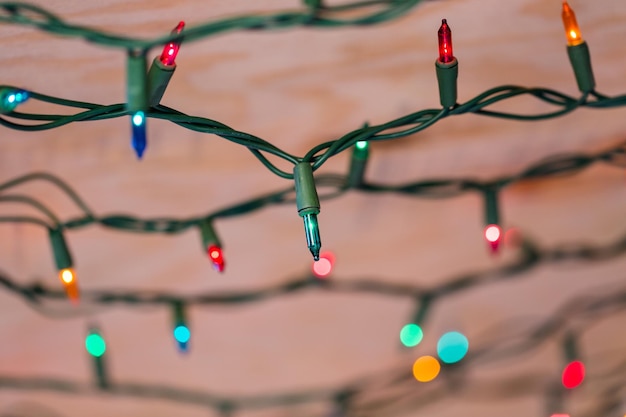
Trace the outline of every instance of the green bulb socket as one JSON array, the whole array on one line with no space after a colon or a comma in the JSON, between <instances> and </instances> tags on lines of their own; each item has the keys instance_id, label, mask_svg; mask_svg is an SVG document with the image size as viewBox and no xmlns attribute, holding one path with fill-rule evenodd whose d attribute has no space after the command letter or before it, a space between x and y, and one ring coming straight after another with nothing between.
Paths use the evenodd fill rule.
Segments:
<instances>
[{"instance_id":1,"label":"green bulb socket","mask_svg":"<svg viewBox=\"0 0 626 417\"><path fill-rule=\"evenodd\" d=\"M581 42L583 43L573 46L568 46L567 49L568 55L575 75L579 90L583 93L587 93L593 91L595 88L595 81L591 61L589 49L586 42Z\"/></svg>"},{"instance_id":2,"label":"green bulb socket","mask_svg":"<svg viewBox=\"0 0 626 417\"><path fill-rule=\"evenodd\" d=\"M421 297L418 302L419 302L419 306L416 311L414 315L412 323L419 325L421 327L423 327L427 315L430 309L432 302L432 296L428 295Z\"/></svg>"},{"instance_id":3,"label":"green bulb socket","mask_svg":"<svg viewBox=\"0 0 626 417\"><path fill-rule=\"evenodd\" d=\"M180 325L186 325L187 322L186 317L185 307L183 303L179 301L175 301L172 306L173 308L173 320L174 328Z\"/></svg>"},{"instance_id":4,"label":"green bulb socket","mask_svg":"<svg viewBox=\"0 0 626 417\"><path fill-rule=\"evenodd\" d=\"M354 146L348 175L347 184L349 188L357 188L361 186L363 182L364 174L366 169L369 153L369 143L365 141L363 142L358 142Z\"/></svg>"},{"instance_id":5,"label":"green bulb socket","mask_svg":"<svg viewBox=\"0 0 626 417\"><path fill-rule=\"evenodd\" d=\"M574 335L570 332L565 334L563 342L563 348L565 357L567 362L571 362L579 358L579 354L577 346L577 341Z\"/></svg>"},{"instance_id":6,"label":"green bulb socket","mask_svg":"<svg viewBox=\"0 0 626 417\"><path fill-rule=\"evenodd\" d=\"M494 187L489 187L484 190L485 206L485 215L486 225L499 225L499 217L498 198L498 194L499 190Z\"/></svg>"},{"instance_id":7,"label":"green bulb socket","mask_svg":"<svg viewBox=\"0 0 626 417\"><path fill-rule=\"evenodd\" d=\"M206 219L201 221L200 225L200 229L203 247L203 250L206 250L210 245L214 245L222 247L221 243L213 226L211 220Z\"/></svg>"},{"instance_id":8,"label":"green bulb socket","mask_svg":"<svg viewBox=\"0 0 626 417\"><path fill-rule=\"evenodd\" d=\"M153 61L148 73L149 99L149 103L151 107L157 106L160 102L171 79L177 65L164 65L157 56Z\"/></svg>"},{"instance_id":9,"label":"green bulb socket","mask_svg":"<svg viewBox=\"0 0 626 417\"><path fill-rule=\"evenodd\" d=\"M314 181L312 166L306 162L299 162L294 169L294 174L296 198L297 209L300 216L303 217L307 214L319 214L320 210L320 204Z\"/></svg>"},{"instance_id":10,"label":"green bulb socket","mask_svg":"<svg viewBox=\"0 0 626 417\"><path fill-rule=\"evenodd\" d=\"M298 213L303 218L307 243L307 245L312 254L315 261L319 260L319 254L321 247L321 242L317 217L320 211L320 204L315 185L312 168L310 164L305 162L301 162L295 165L294 172L295 188Z\"/></svg>"},{"instance_id":11,"label":"green bulb socket","mask_svg":"<svg viewBox=\"0 0 626 417\"><path fill-rule=\"evenodd\" d=\"M132 114L141 111L145 112L148 108L148 97L147 93L148 89L148 80L146 72L147 64L145 51L139 51L129 50L127 60L127 110Z\"/></svg>"},{"instance_id":12,"label":"green bulb socket","mask_svg":"<svg viewBox=\"0 0 626 417\"><path fill-rule=\"evenodd\" d=\"M440 62L438 59L436 62L436 72L439 88L440 102L444 109L450 108L456 105L457 101L457 89L458 67L458 62L455 57L451 62L447 63Z\"/></svg>"},{"instance_id":13,"label":"green bulb socket","mask_svg":"<svg viewBox=\"0 0 626 417\"><path fill-rule=\"evenodd\" d=\"M49 235L54 257L55 263L58 270L69 268L73 267L73 261L68 247L65 240L63 233L60 229L49 229Z\"/></svg>"}]
</instances>

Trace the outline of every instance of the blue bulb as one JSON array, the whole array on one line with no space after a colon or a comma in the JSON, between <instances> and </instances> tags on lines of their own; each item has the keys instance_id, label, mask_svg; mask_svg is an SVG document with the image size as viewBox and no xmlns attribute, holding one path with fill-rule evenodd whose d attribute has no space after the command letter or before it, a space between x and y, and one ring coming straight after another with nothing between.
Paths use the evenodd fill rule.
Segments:
<instances>
[{"instance_id":1,"label":"blue bulb","mask_svg":"<svg viewBox=\"0 0 626 417\"><path fill-rule=\"evenodd\" d=\"M190 332L188 328L184 325L178 325L174 330L174 336L177 342L181 343L182 344L186 344L190 339Z\"/></svg>"},{"instance_id":2,"label":"blue bulb","mask_svg":"<svg viewBox=\"0 0 626 417\"><path fill-rule=\"evenodd\" d=\"M468 351L469 345L467 337L458 332L448 332L439 339L437 346L437 352L442 362L449 364L457 363L464 358Z\"/></svg>"},{"instance_id":3,"label":"blue bulb","mask_svg":"<svg viewBox=\"0 0 626 417\"><path fill-rule=\"evenodd\" d=\"M146 133L145 115L143 111L138 111L133 115L131 119L132 123L132 146L136 153L138 158L141 158L147 146Z\"/></svg>"},{"instance_id":4,"label":"blue bulb","mask_svg":"<svg viewBox=\"0 0 626 417\"><path fill-rule=\"evenodd\" d=\"M13 104L17 99L16 94L11 94L7 97L7 101L9 104Z\"/></svg>"}]
</instances>

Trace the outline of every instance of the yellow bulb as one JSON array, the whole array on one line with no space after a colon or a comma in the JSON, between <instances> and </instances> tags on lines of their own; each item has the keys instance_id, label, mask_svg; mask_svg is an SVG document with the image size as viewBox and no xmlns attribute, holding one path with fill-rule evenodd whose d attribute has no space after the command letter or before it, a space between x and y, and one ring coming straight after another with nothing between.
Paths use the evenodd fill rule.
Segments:
<instances>
[{"instance_id":1,"label":"yellow bulb","mask_svg":"<svg viewBox=\"0 0 626 417\"><path fill-rule=\"evenodd\" d=\"M416 360L413 366L413 374L416 379L421 382L429 382L435 379L438 375L440 371L441 367L437 359L431 356L422 356Z\"/></svg>"},{"instance_id":2,"label":"yellow bulb","mask_svg":"<svg viewBox=\"0 0 626 417\"><path fill-rule=\"evenodd\" d=\"M581 35L580 29L578 25L574 11L570 7L566 0L564 0L562 7L562 18L566 34L567 40L569 46L575 46L580 44L584 42Z\"/></svg>"}]
</instances>

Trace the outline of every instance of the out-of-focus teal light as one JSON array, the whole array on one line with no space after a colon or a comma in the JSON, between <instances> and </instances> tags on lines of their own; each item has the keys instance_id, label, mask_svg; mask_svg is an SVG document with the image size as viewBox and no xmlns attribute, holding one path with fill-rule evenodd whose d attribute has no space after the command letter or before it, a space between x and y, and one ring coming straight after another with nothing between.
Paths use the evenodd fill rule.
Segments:
<instances>
[{"instance_id":1,"label":"out-of-focus teal light","mask_svg":"<svg viewBox=\"0 0 626 417\"><path fill-rule=\"evenodd\" d=\"M418 345L422 341L423 337L423 332L420 326L416 324L411 323L404 326L401 330L400 335L400 339L403 345L407 347L413 347Z\"/></svg>"},{"instance_id":2,"label":"out-of-focus teal light","mask_svg":"<svg viewBox=\"0 0 626 417\"><path fill-rule=\"evenodd\" d=\"M96 333L90 333L85 340L85 347L89 354L95 357L101 357L105 353L106 349L106 344L102 336Z\"/></svg>"},{"instance_id":3,"label":"out-of-focus teal light","mask_svg":"<svg viewBox=\"0 0 626 417\"><path fill-rule=\"evenodd\" d=\"M356 146L357 149L362 150L366 150L368 147L368 142L366 141L357 141L355 146Z\"/></svg>"},{"instance_id":4,"label":"out-of-focus teal light","mask_svg":"<svg viewBox=\"0 0 626 417\"><path fill-rule=\"evenodd\" d=\"M187 343L190 339L190 330L184 325L178 325L174 330L174 336L178 343Z\"/></svg>"},{"instance_id":5,"label":"out-of-focus teal light","mask_svg":"<svg viewBox=\"0 0 626 417\"><path fill-rule=\"evenodd\" d=\"M439 340L437 346L437 353L442 362L449 364L457 363L465 357L468 351L469 345L467 337L460 333L455 331L444 334Z\"/></svg>"}]
</instances>

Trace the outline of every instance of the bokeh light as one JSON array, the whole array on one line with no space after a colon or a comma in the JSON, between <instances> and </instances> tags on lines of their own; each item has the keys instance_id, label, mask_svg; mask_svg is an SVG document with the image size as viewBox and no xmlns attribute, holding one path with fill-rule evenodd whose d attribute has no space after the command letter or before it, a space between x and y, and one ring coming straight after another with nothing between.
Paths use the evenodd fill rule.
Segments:
<instances>
[{"instance_id":1,"label":"bokeh light","mask_svg":"<svg viewBox=\"0 0 626 417\"><path fill-rule=\"evenodd\" d=\"M583 363L579 361L573 361L566 366L563 371L562 376L562 382L565 388L572 389L576 387L582 383L584 379L585 375L585 368Z\"/></svg>"},{"instance_id":2,"label":"bokeh light","mask_svg":"<svg viewBox=\"0 0 626 417\"><path fill-rule=\"evenodd\" d=\"M423 332L420 326L416 324L411 323L404 326L403 327L400 332L400 339L402 344L407 347L413 347L418 345L422 341L423 337Z\"/></svg>"},{"instance_id":3,"label":"bokeh light","mask_svg":"<svg viewBox=\"0 0 626 417\"><path fill-rule=\"evenodd\" d=\"M487 226L484 233L485 233L485 237L487 241L492 243L496 242L500 239L501 235L501 230L499 226L495 225L490 225L488 226Z\"/></svg>"},{"instance_id":4,"label":"bokeh light","mask_svg":"<svg viewBox=\"0 0 626 417\"><path fill-rule=\"evenodd\" d=\"M332 252L322 252L318 261L314 261L312 265L312 270L314 275L319 278L325 278L331 274L334 264L335 258Z\"/></svg>"},{"instance_id":5,"label":"bokeh light","mask_svg":"<svg viewBox=\"0 0 626 417\"><path fill-rule=\"evenodd\" d=\"M105 353L106 349L106 344L102 336L96 333L90 333L85 340L85 346L88 353L95 357L100 357Z\"/></svg>"},{"instance_id":6,"label":"bokeh light","mask_svg":"<svg viewBox=\"0 0 626 417\"><path fill-rule=\"evenodd\" d=\"M442 362L449 364L457 363L464 358L468 351L469 345L468 339L461 333L455 331L446 333L439 339L437 346L437 353Z\"/></svg>"},{"instance_id":7,"label":"bokeh light","mask_svg":"<svg viewBox=\"0 0 626 417\"><path fill-rule=\"evenodd\" d=\"M437 359L431 356L423 356L418 358L413 365L413 374L416 380L423 382L429 382L435 379L439 374L441 367Z\"/></svg>"},{"instance_id":8,"label":"bokeh light","mask_svg":"<svg viewBox=\"0 0 626 417\"><path fill-rule=\"evenodd\" d=\"M178 325L174 330L174 336L176 340L180 343L187 343L190 339L190 332L188 328L186 326L182 325Z\"/></svg>"}]
</instances>

